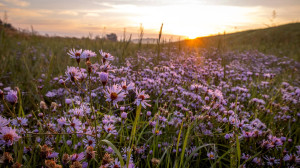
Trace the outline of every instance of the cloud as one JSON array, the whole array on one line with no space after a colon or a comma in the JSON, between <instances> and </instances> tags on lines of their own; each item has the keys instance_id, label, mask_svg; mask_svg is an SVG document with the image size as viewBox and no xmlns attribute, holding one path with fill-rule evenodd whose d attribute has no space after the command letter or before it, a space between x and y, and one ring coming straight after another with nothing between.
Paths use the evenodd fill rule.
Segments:
<instances>
[{"instance_id":1,"label":"cloud","mask_svg":"<svg viewBox=\"0 0 300 168\"><path fill-rule=\"evenodd\" d=\"M101 16L97 13L89 12L85 14L85 16L90 17L96 17Z\"/></svg>"},{"instance_id":2,"label":"cloud","mask_svg":"<svg viewBox=\"0 0 300 168\"><path fill-rule=\"evenodd\" d=\"M42 17L43 15L41 11L41 13L37 11L33 10L30 10L18 8L8 8L6 9L9 15L9 16L13 17L22 18L28 18L26 19L33 17Z\"/></svg>"},{"instance_id":3,"label":"cloud","mask_svg":"<svg viewBox=\"0 0 300 168\"><path fill-rule=\"evenodd\" d=\"M22 0L3 0L13 5L24 7L26 7L30 5L30 3L26 1Z\"/></svg>"},{"instance_id":4,"label":"cloud","mask_svg":"<svg viewBox=\"0 0 300 168\"><path fill-rule=\"evenodd\" d=\"M64 15L77 16L78 14L79 13L74 11L68 10L64 10L59 12L60 15Z\"/></svg>"},{"instance_id":5,"label":"cloud","mask_svg":"<svg viewBox=\"0 0 300 168\"><path fill-rule=\"evenodd\" d=\"M1 3L0 2L0 7L4 7L5 5Z\"/></svg>"}]
</instances>

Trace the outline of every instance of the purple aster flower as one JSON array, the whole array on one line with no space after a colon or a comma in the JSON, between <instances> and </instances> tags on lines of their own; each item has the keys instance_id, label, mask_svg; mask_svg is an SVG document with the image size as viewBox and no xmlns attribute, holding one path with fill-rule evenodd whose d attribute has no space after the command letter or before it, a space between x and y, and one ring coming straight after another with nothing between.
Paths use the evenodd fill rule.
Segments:
<instances>
[{"instance_id":1,"label":"purple aster flower","mask_svg":"<svg viewBox=\"0 0 300 168\"><path fill-rule=\"evenodd\" d=\"M272 166L280 163L280 160L279 159L275 159L275 157L266 157L268 156L264 157L267 161L267 165Z\"/></svg>"},{"instance_id":2,"label":"purple aster flower","mask_svg":"<svg viewBox=\"0 0 300 168\"><path fill-rule=\"evenodd\" d=\"M148 106L151 107L151 105L146 102L148 102L151 100L146 100L147 98L151 98L150 97L149 95L144 93L144 91L141 91L141 88L138 92L137 88L136 91L137 99L135 100L135 104L138 106L141 104L145 109L147 105Z\"/></svg>"},{"instance_id":3,"label":"purple aster flower","mask_svg":"<svg viewBox=\"0 0 300 168\"><path fill-rule=\"evenodd\" d=\"M79 75L80 71L75 67L67 67L67 71L64 73L67 75L67 79L66 80L76 81L79 77Z\"/></svg>"},{"instance_id":4,"label":"purple aster flower","mask_svg":"<svg viewBox=\"0 0 300 168\"><path fill-rule=\"evenodd\" d=\"M86 146L90 146L95 147L96 141L94 137L88 136L87 137L87 138L83 140L83 142Z\"/></svg>"},{"instance_id":5,"label":"purple aster flower","mask_svg":"<svg viewBox=\"0 0 300 168\"><path fill-rule=\"evenodd\" d=\"M58 82L58 83L63 85L65 82L63 79L60 79Z\"/></svg>"},{"instance_id":6,"label":"purple aster flower","mask_svg":"<svg viewBox=\"0 0 300 168\"><path fill-rule=\"evenodd\" d=\"M257 164L258 165L263 165L262 159L257 157L256 156L253 160L253 162Z\"/></svg>"},{"instance_id":7,"label":"purple aster flower","mask_svg":"<svg viewBox=\"0 0 300 168\"><path fill-rule=\"evenodd\" d=\"M122 82L121 85L122 88L125 93L128 93L129 90L133 90L135 86L135 84L131 82L131 83L127 85L126 82L126 80Z\"/></svg>"},{"instance_id":8,"label":"purple aster flower","mask_svg":"<svg viewBox=\"0 0 300 168\"><path fill-rule=\"evenodd\" d=\"M66 142L68 146L71 146L72 144L72 140L67 140Z\"/></svg>"},{"instance_id":9,"label":"purple aster flower","mask_svg":"<svg viewBox=\"0 0 300 168\"><path fill-rule=\"evenodd\" d=\"M209 160L214 160L216 157L214 152L212 151L208 153L207 154Z\"/></svg>"},{"instance_id":10,"label":"purple aster flower","mask_svg":"<svg viewBox=\"0 0 300 168\"><path fill-rule=\"evenodd\" d=\"M229 138L233 137L233 134L227 134L223 137L225 137L225 139L229 139Z\"/></svg>"},{"instance_id":11,"label":"purple aster flower","mask_svg":"<svg viewBox=\"0 0 300 168\"><path fill-rule=\"evenodd\" d=\"M88 168L88 162L82 162L82 168Z\"/></svg>"},{"instance_id":12,"label":"purple aster flower","mask_svg":"<svg viewBox=\"0 0 300 168\"><path fill-rule=\"evenodd\" d=\"M26 118L17 117L17 118L12 120L12 124L15 126L19 126L17 127L22 126L27 126L27 123L28 119Z\"/></svg>"},{"instance_id":13,"label":"purple aster flower","mask_svg":"<svg viewBox=\"0 0 300 168\"><path fill-rule=\"evenodd\" d=\"M84 113L82 108L77 108L69 110L70 113L74 113L72 114L77 117L77 118L85 116L84 115Z\"/></svg>"},{"instance_id":14,"label":"purple aster flower","mask_svg":"<svg viewBox=\"0 0 300 168\"><path fill-rule=\"evenodd\" d=\"M5 118L3 118L0 114L0 132L5 126L6 128L8 124L9 125L10 124L10 120Z\"/></svg>"},{"instance_id":15,"label":"purple aster flower","mask_svg":"<svg viewBox=\"0 0 300 168\"><path fill-rule=\"evenodd\" d=\"M242 153L241 159L248 160L251 156L248 154Z\"/></svg>"},{"instance_id":16,"label":"purple aster flower","mask_svg":"<svg viewBox=\"0 0 300 168\"><path fill-rule=\"evenodd\" d=\"M155 127L156 123L156 121L149 121L149 125L152 125L150 126Z\"/></svg>"},{"instance_id":17,"label":"purple aster flower","mask_svg":"<svg viewBox=\"0 0 300 168\"><path fill-rule=\"evenodd\" d=\"M107 97L106 101L112 102L114 106L118 107L117 101L118 102L124 100L124 99L126 95L124 92L120 92L122 91L122 87L121 89L118 85L114 85L111 87L107 87L109 88L105 91L104 91L106 99Z\"/></svg>"},{"instance_id":18,"label":"purple aster flower","mask_svg":"<svg viewBox=\"0 0 300 168\"><path fill-rule=\"evenodd\" d=\"M75 130L79 129L82 124L80 120L74 117L73 117L71 121L70 122L70 126L75 129L77 129Z\"/></svg>"},{"instance_id":19,"label":"purple aster flower","mask_svg":"<svg viewBox=\"0 0 300 168\"><path fill-rule=\"evenodd\" d=\"M0 136L0 144L8 146L11 146L13 143L18 141L21 137L16 133L16 129L13 129L9 127L4 127L0 132L1 133Z\"/></svg>"},{"instance_id":20,"label":"purple aster flower","mask_svg":"<svg viewBox=\"0 0 300 168\"><path fill-rule=\"evenodd\" d=\"M119 158L115 159L115 161L110 163L109 166L109 168L121 168L121 165L119 160L117 159Z\"/></svg>"},{"instance_id":21,"label":"purple aster flower","mask_svg":"<svg viewBox=\"0 0 300 168\"><path fill-rule=\"evenodd\" d=\"M109 62L105 62L104 64L100 66L100 68L102 71L107 73L109 71L114 72L114 70L110 70L111 68L111 64Z\"/></svg>"},{"instance_id":22,"label":"purple aster flower","mask_svg":"<svg viewBox=\"0 0 300 168\"><path fill-rule=\"evenodd\" d=\"M283 159L284 161L288 162L292 162L297 160L300 161L298 157L297 159L297 156L292 154L286 154Z\"/></svg>"},{"instance_id":23,"label":"purple aster flower","mask_svg":"<svg viewBox=\"0 0 300 168\"><path fill-rule=\"evenodd\" d=\"M72 104L72 100L70 99L65 99L65 103L68 104Z\"/></svg>"},{"instance_id":24,"label":"purple aster flower","mask_svg":"<svg viewBox=\"0 0 300 168\"><path fill-rule=\"evenodd\" d=\"M123 106L119 108L121 109L119 110L124 111L125 109L125 107Z\"/></svg>"},{"instance_id":25,"label":"purple aster flower","mask_svg":"<svg viewBox=\"0 0 300 168\"><path fill-rule=\"evenodd\" d=\"M56 96L57 95L56 92L52 91L48 91L46 94L47 97L51 98Z\"/></svg>"},{"instance_id":26,"label":"purple aster flower","mask_svg":"<svg viewBox=\"0 0 300 168\"><path fill-rule=\"evenodd\" d=\"M127 117L127 113L126 112L122 112L121 114L121 118L124 119L128 118Z\"/></svg>"},{"instance_id":27,"label":"purple aster flower","mask_svg":"<svg viewBox=\"0 0 300 168\"><path fill-rule=\"evenodd\" d=\"M84 50L82 53L82 58L87 58L85 59L89 60L89 58L94 57L96 57L97 54L94 52L90 50Z\"/></svg>"},{"instance_id":28,"label":"purple aster flower","mask_svg":"<svg viewBox=\"0 0 300 168\"><path fill-rule=\"evenodd\" d=\"M58 124L61 126L69 125L67 123L67 119L64 117L60 117L62 118L57 119Z\"/></svg>"},{"instance_id":29,"label":"purple aster flower","mask_svg":"<svg viewBox=\"0 0 300 168\"><path fill-rule=\"evenodd\" d=\"M82 152L78 154L76 153L71 155L70 158L70 159L72 162L79 161L79 162L85 158L85 156L84 152Z\"/></svg>"},{"instance_id":30,"label":"purple aster flower","mask_svg":"<svg viewBox=\"0 0 300 168\"><path fill-rule=\"evenodd\" d=\"M32 151L32 148L28 147L24 147L23 150L24 153L26 154L31 151Z\"/></svg>"},{"instance_id":31,"label":"purple aster flower","mask_svg":"<svg viewBox=\"0 0 300 168\"><path fill-rule=\"evenodd\" d=\"M108 81L108 73L104 72L100 72L99 74L98 72L100 80L103 86L107 86L106 85Z\"/></svg>"},{"instance_id":32,"label":"purple aster flower","mask_svg":"<svg viewBox=\"0 0 300 168\"><path fill-rule=\"evenodd\" d=\"M147 116L150 117L151 115L151 111L147 111Z\"/></svg>"},{"instance_id":33,"label":"purple aster flower","mask_svg":"<svg viewBox=\"0 0 300 168\"><path fill-rule=\"evenodd\" d=\"M53 152L49 153L50 154L46 157L50 159L53 158L58 158L59 153L55 152Z\"/></svg>"},{"instance_id":34,"label":"purple aster flower","mask_svg":"<svg viewBox=\"0 0 300 168\"><path fill-rule=\"evenodd\" d=\"M117 135L117 131L115 130L115 126L111 124L107 124L109 125L104 125L104 130L108 133L110 133L114 135Z\"/></svg>"},{"instance_id":35,"label":"purple aster flower","mask_svg":"<svg viewBox=\"0 0 300 168\"><path fill-rule=\"evenodd\" d=\"M245 138L249 138L253 137L253 132L244 131L244 129L242 132L242 136Z\"/></svg>"},{"instance_id":36,"label":"purple aster flower","mask_svg":"<svg viewBox=\"0 0 300 168\"><path fill-rule=\"evenodd\" d=\"M18 100L17 91L11 90L7 93L6 98L6 99L9 103L13 104L17 103Z\"/></svg>"},{"instance_id":37,"label":"purple aster flower","mask_svg":"<svg viewBox=\"0 0 300 168\"><path fill-rule=\"evenodd\" d=\"M99 50L99 52L101 55L103 59L103 63L105 63L107 61L111 61L115 58L109 53L104 52L101 50Z\"/></svg>"},{"instance_id":38,"label":"purple aster flower","mask_svg":"<svg viewBox=\"0 0 300 168\"><path fill-rule=\"evenodd\" d=\"M162 131L161 131L157 129L153 128L152 131L153 134L157 135L157 136L162 134Z\"/></svg>"},{"instance_id":39,"label":"purple aster flower","mask_svg":"<svg viewBox=\"0 0 300 168\"><path fill-rule=\"evenodd\" d=\"M114 154L114 150L109 146L104 150L110 154Z\"/></svg>"},{"instance_id":40,"label":"purple aster flower","mask_svg":"<svg viewBox=\"0 0 300 168\"><path fill-rule=\"evenodd\" d=\"M82 53L82 49L78 50L76 50L73 48L72 50L71 48L67 54L72 58L75 58L78 64L80 63L80 59L85 57L84 56Z\"/></svg>"}]
</instances>

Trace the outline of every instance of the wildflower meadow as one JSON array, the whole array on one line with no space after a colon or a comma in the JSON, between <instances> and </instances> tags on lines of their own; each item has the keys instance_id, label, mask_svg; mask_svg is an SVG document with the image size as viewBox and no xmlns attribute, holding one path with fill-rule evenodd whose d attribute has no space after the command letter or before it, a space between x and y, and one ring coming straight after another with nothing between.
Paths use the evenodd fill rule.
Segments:
<instances>
[{"instance_id":1,"label":"wildflower meadow","mask_svg":"<svg viewBox=\"0 0 300 168\"><path fill-rule=\"evenodd\" d=\"M23 36L4 34L4 42L1 48L0 69L0 163L1 167L33 167L56 168L68 167L75 168L99 167L104 168L162 167L167 168L196 167L300 167L300 132L299 128L300 106L300 83L299 62L287 57L280 57L255 50L234 51L211 47L198 47L185 45L178 43L164 43L156 45L142 44L132 44L127 41L112 42L83 39L62 40L58 38L29 35Z\"/></svg>"}]
</instances>

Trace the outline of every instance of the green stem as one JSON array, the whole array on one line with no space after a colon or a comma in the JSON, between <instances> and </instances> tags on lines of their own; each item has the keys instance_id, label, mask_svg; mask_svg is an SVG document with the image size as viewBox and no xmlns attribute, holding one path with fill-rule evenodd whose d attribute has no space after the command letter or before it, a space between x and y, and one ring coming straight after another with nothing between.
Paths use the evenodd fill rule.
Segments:
<instances>
[{"instance_id":1,"label":"green stem","mask_svg":"<svg viewBox=\"0 0 300 168\"><path fill-rule=\"evenodd\" d=\"M136 129L139 118L141 110L141 104L137 107L135 120L134 122L132 132L131 131L130 143L129 143L131 147L129 151L127 153L127 162L126 160L127 168L128 168L130 158L132 149L134 144L134 138L136 131Z\"/></svg>"}]
</instances>

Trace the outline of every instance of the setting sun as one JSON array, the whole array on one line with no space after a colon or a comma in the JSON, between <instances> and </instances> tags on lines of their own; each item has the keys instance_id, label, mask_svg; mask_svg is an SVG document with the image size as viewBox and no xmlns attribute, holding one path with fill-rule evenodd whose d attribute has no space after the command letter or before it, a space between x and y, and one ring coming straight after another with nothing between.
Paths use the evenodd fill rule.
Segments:
<instances>
[{"instance_id":1,"label":"setting sun","mask_svg":"<svg viewBox=\"0 0 300 168\"><path fill-rule=\"evenodd\" d=\"M133 7L129 10L135 11L137 15L136 17L132 17L130 21L134 23L143 23L144 26L151 29L156 29L162 21L164 24L164 32L167 34L172 34L184 36L191 38L202 36L206 36L211 34L215 34L226 31L232 32L236 24L250 22L259 19L252 15L254 12L258 12L260 9L260 7L244 7L222 6L210 6L198 4L183 4L181 5L174 5L166 6L141 9L138 10ZM124 7L125 12L129 12L127 7ZM117 8L122 11L123 8Z\"/></svg>"}]
</instances>

